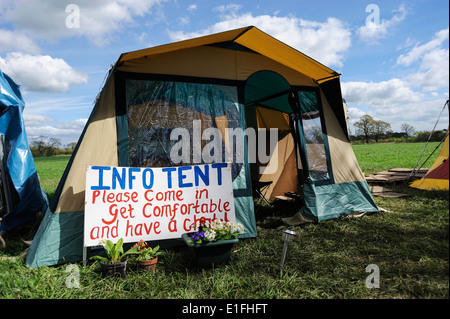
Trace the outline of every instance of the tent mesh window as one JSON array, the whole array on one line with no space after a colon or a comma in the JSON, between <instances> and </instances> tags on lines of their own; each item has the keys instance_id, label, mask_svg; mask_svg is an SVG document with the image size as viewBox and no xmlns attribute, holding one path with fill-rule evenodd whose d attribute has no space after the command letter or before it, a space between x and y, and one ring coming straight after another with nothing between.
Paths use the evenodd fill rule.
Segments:
<instances>
[{"instance_id":1,"label":"tent mesh window","mask_svg":"<svg viewBox=\"0 0 450 319\"><path fill-rule=\"evenodd\" d=\"M301 91L299 94L303 132L305 143L307 159L309 166L310 177L314 180L323 180L329 178L326 151L320 114L316 93L309 91Z\"/></svg>"},{"instance_id":2,"label":"tent mesh window","mask_svg":"<svg viewBox=\"0 0 450 319\"><path fill-rule=\"evenodd\" d=\"M232 173L233 179L238 176L242 166L241 159L244 147L234 139L232 143L226 143L222 138L228 129L241 128L237 87L212 84L164 81L126 79L126 99L128 122L129 146L129 162L132 167L164 167L217 162L233 162Z\"/></svg>"}]
</instances>

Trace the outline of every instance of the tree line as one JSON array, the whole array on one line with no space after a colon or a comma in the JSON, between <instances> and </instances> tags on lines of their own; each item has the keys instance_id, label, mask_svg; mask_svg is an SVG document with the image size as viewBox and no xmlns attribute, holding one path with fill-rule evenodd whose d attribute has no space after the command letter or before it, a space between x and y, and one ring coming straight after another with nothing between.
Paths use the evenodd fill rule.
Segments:
<instances>
[{"instance_id":1,"label":"tree line","mask_svg":"<svg viewBox=\"0 0 450 319\"><path fill-rule=\"evenodd\" d=\"M33 138L30 143L30 149L34 157L48 156L59 155L71 155L76 145L76 141L63 146L59 138L42 136L41 136Z\"/></svg>"},{"instance_id":2,"label":"tree line","mask_svg":"<svg viewBox=\"0 0 450 319\"><path fill-rule=\"evenodd\" d=\"M369 115L363 115L358 121L353 124L356 129L356 135L351 135L350 138L352 142L363 141L368 144L372 141L378 142L381 141L390 141L397 142L401 141L408 142L425 142L429 140L432 141L441 141L446 134L446 131L439 130L432 133L429 131L415 131L415 128L411 125L407 123L402 123L401 128L402 132L393 132L390 123L383 121L374 119Z\"/></svg>"}]
</instances>

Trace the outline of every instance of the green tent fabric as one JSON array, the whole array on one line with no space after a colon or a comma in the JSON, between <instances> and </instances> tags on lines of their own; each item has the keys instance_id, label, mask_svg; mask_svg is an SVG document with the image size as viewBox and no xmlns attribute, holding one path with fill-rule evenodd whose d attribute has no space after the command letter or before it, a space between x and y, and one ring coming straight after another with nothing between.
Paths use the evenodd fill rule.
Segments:
<instances>
[{"instance_id":1,"label":"green tent fabric","mask_svg":"<svg viewBox=\"0 0 450 319\"><path fill-rule=\"evenodd\" d=\"M245 87L245 106L247 107L255 105L261 106L277 110L289 114L293 112L293 111L288 101L288 95L291 90L290 84L280 75L274 72L264 70L255 73L248 78Z\"/></svg>"},{"instance_id":2,"label":"green tent fabric","mask_svg":"<svg viewBox=\"0 0 450 319\"><path fill-rule=\"evenodd\" d=\"M300 211L313 220L321 221L341 217L343 209L349 212L375 212L374 208L376 205L370 193L370 190L367 183L359 182L351 182L353 183L348 183L321 185L316 185L312 183L305 183L303 191L306 204ZM365 194L365 196L355 196L355 194Z\"/></svg>"}]
</instances>

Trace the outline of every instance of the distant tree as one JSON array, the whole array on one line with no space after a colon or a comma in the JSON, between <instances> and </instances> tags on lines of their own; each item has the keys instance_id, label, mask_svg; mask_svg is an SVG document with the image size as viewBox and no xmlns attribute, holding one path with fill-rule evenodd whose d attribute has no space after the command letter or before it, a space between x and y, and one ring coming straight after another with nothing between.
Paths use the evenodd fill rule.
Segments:
<instances>
[{"instance_id":1,"label":"distant tree","mask_svg":"<svg viewBox=\"0 0 450 319\"><path fill-rule=\"evenodd\" d=\"M376 141L377 143L381 137L385 136L388 132L393 131L391 130L391 126L389 123L379 120L373 122L373 134Z\"/></svg>"},{"instance_id":2,"label":"distant tree","mask_svg":"<svg viewBox=\"0 0 450 319\"><path fill-rule=\"evenodd\" d=\"M406 133L405 138L406 143L408 139L408 137L412 136L412 135L415 131L414 127L406 123L404 123L401 125L401 129Z\"/></svg>"},{"instance_id":3,"label":"distant tree","mask_svg":"<svg viewBox=\"0 0 450 319\"><path fill-rule=\"evenodd\" d=\"M74 150L77 144L76 142L71 142L70 144L69 142L66 146L67 149L71 149Z\"/></svg>"},{"instance_id":4,"label":"distant tree","mask_svg":"<svg viewBox=\"0 0 450 319\"><path fill-rule=\"evenodd\" d=\"M370 136L373 134L375 121L371 116L366 114L361 117L359 121L355 122L354 125L357 129L357 133L364 136L365 139L367 144L369 143Z\"/></svg>"},{"instance_id":5,"label":"distant tree","mask_svg":"<svg viewBox=\"0 0 450 319\"><path fill-rule=\"evenodd\" d=\"M39 152L40 156L44 156L44 154L48 154L53 152L53 150L59 147L60 147L61 143L60 139L52 137L40 136L36 138L35 138L31 141L31 145L37 148L38 152Z\"/></svg>"}]
</instances>

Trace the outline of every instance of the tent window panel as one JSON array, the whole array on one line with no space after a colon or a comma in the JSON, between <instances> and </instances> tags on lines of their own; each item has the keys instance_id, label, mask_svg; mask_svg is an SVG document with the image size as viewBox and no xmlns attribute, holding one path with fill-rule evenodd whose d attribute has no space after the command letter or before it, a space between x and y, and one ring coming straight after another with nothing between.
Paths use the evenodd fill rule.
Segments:
<instances>
[{"instance_id":1,"label":"tent window panel","mask_svg":"<svg viewBox=\"0 0 450 319\"><path fill-rule=\"evenodd\" d=\"M329 179L326 148L321 120L321 116L316 93L312 91L303 91L299 93L299 97L301 109L301 116L307 159L309 167L309 171L311 179L316 180L320 180Z\"/></svg>"},{"instance_id":2,"label":"tent window panel","mask_svg":"<svg viewBox=\"0 0 450 319\"><path fill-rule=\"evenodd\" d=\"M139 167L161 167L208 163L215 162L233 162L233 178L237 176L242 166L242 162L237 161L238 154L243 154L243 143L226 143L222 137L227 129L241 128L237 89L236 87L213 84L181 82L126 79L126 98L129 140L129 160L130 166ZM233 155L231 161L227 156L231 147Z\"/></svg>"}]
</instances>

